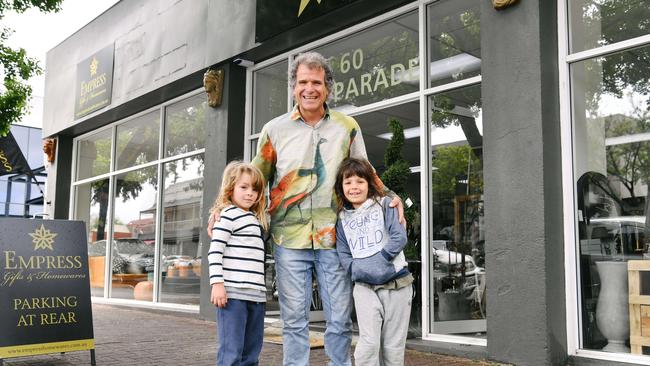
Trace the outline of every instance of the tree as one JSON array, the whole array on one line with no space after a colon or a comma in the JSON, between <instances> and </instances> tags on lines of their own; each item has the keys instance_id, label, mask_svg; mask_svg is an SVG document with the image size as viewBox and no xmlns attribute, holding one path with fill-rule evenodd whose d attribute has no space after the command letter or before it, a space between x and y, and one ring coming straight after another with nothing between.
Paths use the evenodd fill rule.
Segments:
<instances>
[{"instance_id":1,"label":"tree","mask_svg":"<svg viewBox=\"0 0 650 366\"><path fill-rule=\"evenodd\" d=\"M10 28L3 27L0 31L0 62L2 67L3 83L4 87L0 94L0 136L7 136L11 124L20 121L27 111L32 89L26 80L42 72L37 60L27 56L26 51L22 48L14 49L5 44L13 32ZM0 0L0 21L9 10L21 13L31 8L36 8L43 12L59 11L62 0Z\"/></svg>"},{"instance_id":2,"label":"tree","mask_svg":"<svg viewBox=\"0 0 650 366\"><path fill-rule=\"evenodd\" d=\"M388 123L392 136L386 149L384 157L384 161L386 169L381 176L382 182L394 192L399 195L403 202L408 198L408 193L406 189L406 184L411 173L408 162L402 156L402 150L405 138L402 125L397 119L391 119ZM416 245L420 235L420 224L418 214L419 208L414 205L410 207L406 207L406 202L404 208L404 213L407 223L407 233L409 244L404 250L405 254L408 259L416 259L420 257L419 245Z\"/></svg>"},{"instance_id":3,"label":"tree","mask_svg":"<svg viewBox=\"0 0 650 366\"><path fill-rule=\"evenodd\" d=\"M482 162L472 151L471 147L467 145L460 146L450 146L437 148L433 154L432 163L433 170L432 175L432 191L441 199L452 199L458 195L466 195L481 194L483 191Z\"/></svg>"},{"instance_id":4,"label":"tree","mask_svg":"<svg viewBox=\"0 0 650 366\"><path fill-rule=\"evenodd\" d=\"M626 91L630 90L641 95L648 96L648 91L650 87L650 74L647 69L650 61L650 47L646 46L615 53L584 63L584 67L587 75L585 87L587 108L592 111L597 111L601 94L609 94L620 98ZM584 34L582 39L578 40L587 49L607 45L645 35L650 31L650 8L641 5L639 1L633 0L596 0L583 3L581 10L582 27L580 29Z\"/></svg>"},{"instance_id":5,"label":"tree","mask_svg":"<svg viewBox=\"0 0 650 366\"><path fill-rule=\"evenodd\" d=\"M165 118L165 126L164 157L174 156L197 150L205 146L206 103L203 94L180 102L170 108ZM159 137L159 114L152 114L128 122L118 127L116 143L116 167L121 168L130 167L159 159L158 153ZM115 180L115 199L121 198L123 202L136 199L142 190L144 184L150 184L153 188L158 188L157 170L154 166L125 173ZM90 176L106 173L109 169L111 157L111 140L106 137L87 142L85 154L93 157ZM109 190L109 179L92 182L91 202L99 205L97 240L104 239L108 214ZM203 161L202 154L166 163L165 179L176 183L179 166L183 172L193 160ZM202 189L202 183L194 183L189 188L198 190ZM203 163L197 165L197 176L202 176Z\"/></svg>"},{"instance_id":6,"label":"tree","mask_svg":"<svg viewBox=\"0 0 650 366\"><path fill-rule=\"evenodd\" d=\"M607 174L619 182L627 191L626 196L630 198L621 203L625 212L630 212L636 209L643 213L643 207L638 207L645 196L644 192L640 197L634 188L639 188L639 184L647 184L650 180L650 144L646 141L638 141L619 144L614 144L606 147ZM605 137L609 139L624 136L640 136L650 130L650 112L643 107L635 106L631 117L618 114L604 117Z\"/></svg>"}]
</instances>

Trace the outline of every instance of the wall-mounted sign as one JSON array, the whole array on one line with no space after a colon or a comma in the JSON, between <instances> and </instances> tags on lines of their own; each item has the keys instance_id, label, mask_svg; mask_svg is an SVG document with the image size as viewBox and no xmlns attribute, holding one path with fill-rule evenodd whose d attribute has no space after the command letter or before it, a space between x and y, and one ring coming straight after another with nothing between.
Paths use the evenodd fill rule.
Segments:
<instances>
[{"instance_id":1,"label":"wall-mounted sign","mask_svg":"<svg viewBox=\"0 0 650 366\"><path fill-rule=\"evenodd\" d=\"M0 222L0 310L0 359L34 355L94 349L94 342L90 295L87 248L84 222L79 221L2 218Z\"/></svg>"},{"instance_id":2,"label":"wall-mounted sign","mask_svg":"<svg viewBox=\"0 0 650 366\"><path fill-rule=\"evenodd\" d=\"M314 50L328 58L334 72L335 83L332 92L332 98L329 104L332 108L344 109L348 107L357 107L418 91L419 85L418 18L416 12L412 12L345 38L320 47Z\"/></svg>"},{"instance_id":3,"label":"wall-mounted sign","mask_svg":"<svg viewBox=\"0 0 650 366\"><path fill-rule=\"evenodd\" d=\"M111 44L78 64L77 69L75 107L75 120L104 107L110 104L112 92L114 49L114 44Z\"/></svg>"},{"instance_id":4,"label":"wall-mounted sign","mask_svg":"<svg viewBox=\"0 0 650 366\"><path fill-rule=\"evenodd\" d=\"M333 10L354 2L359 0L290 0L286 1L268 0L257 0L256 7L256 42L261 42L276 35L327 13Z\"/></svg>"},{"instance_id":5,"label":"wall-mounted sign","mask_svg":"<svg viewBox=\"0 0 650 366\"><path fill-rule=\"evenodd\" d=\"M29 165L16 141L10 131L5 137L0 136L0 175L24 173L31 172Z\"/></svg>"}]
</instances>

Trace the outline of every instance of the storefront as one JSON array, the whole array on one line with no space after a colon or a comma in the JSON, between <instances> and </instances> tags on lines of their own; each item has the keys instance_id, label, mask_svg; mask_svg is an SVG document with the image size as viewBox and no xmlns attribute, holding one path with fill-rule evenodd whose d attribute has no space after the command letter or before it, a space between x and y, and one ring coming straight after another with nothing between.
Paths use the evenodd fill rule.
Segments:
<instances>
[{"instance_id":1,"label":"storefront","mask_svg":"<svg viewBox=\"0 0 650 366\"><path fill-rule=\"evenodd\" d=\"M41 129L27 126L13 125L10 129L10 133L0 144L0 161L5 169L9 159L17 159L25 163L17 173L9 173L5 170L0 171L0 217L41 217L43 213L43 191L47 177L43 163L43 153L41 137Z\"/></svg>"},{"instance_id":2,"label":"storefront","mask_svg":"<svg viewBox=\"0 0 650 366\"><path fill-rule=\"evenodd\" d=\"M235 158L251 159L263 124L293 107L286 75L294 55L314 49L331 59L336 81L329 106L354 117L361 127L369 158L380 175L385 171L384 153L393 133L388 123L402 127L405 137L401 153L408 166L403 193L409 217L407 258L417 278L409 346L524 365L609 364L650 364L650 358L643 356L647 297L645 279L647 183L648 53L647 5L644 1L608 0L542 2L522 0L497 11L490 1L454 0L351 0L295 1L285 7L273 1L242 2L209 0L170 2L120 2L51 51L47 59L44 136L59 139L57 157L49 172L47 209L52 217L85 220L88 233L92 291L95 301L196 311L206 318L214 318L206 278L207 218L225 163ZM210 106L203 88L203 74L209 68L223 71L221 105ZM277 315L272 262L268 264L269 316ZM79 86L74 96L69 90L71 85Z\"/></svg>"}]
</instances>

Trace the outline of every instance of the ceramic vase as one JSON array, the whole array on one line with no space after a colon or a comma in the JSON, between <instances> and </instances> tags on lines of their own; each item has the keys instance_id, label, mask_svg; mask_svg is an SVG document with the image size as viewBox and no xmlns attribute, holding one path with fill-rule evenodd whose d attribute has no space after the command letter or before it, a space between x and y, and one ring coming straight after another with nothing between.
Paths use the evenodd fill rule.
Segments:
<instances>
[{"instance_id":1,"label":"ceramic vase","mask_svg":"<svg viewBox=\"0 0 650 366\"><path fill-rule=\"evenodd\" d=\"M626 339L629 338L629 323L627 263L624 261L598 261L596 265L601 284L600 290L597 303L596 315L597 325L603 336L607 338L608 343L602 350L608 352L629 353L630 349L625 344Z\"/></svg>"}]
</instances>

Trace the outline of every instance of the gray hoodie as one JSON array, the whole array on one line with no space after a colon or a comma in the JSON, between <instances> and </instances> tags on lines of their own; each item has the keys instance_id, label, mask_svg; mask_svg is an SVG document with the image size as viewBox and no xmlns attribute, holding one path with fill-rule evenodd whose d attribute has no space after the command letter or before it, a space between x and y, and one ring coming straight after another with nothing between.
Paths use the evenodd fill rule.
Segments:
<instances>
[{"instance_id":1,"label":"gray hoodie","mask_svg":"<svg viewBox=\"0 0 650 366\"><path fill-rule=\"evenodd\" d=\"M343 267L351 276L352 280L374 285L380 285L409 274L403 250L407 242L406 232L404 228L398 221L397 209L388 207L391 199L384 196L379 203L370 198L357 209L345 208L339 213L336 229L336 246L339 258Z\"/></svg>"}]
</instances>

